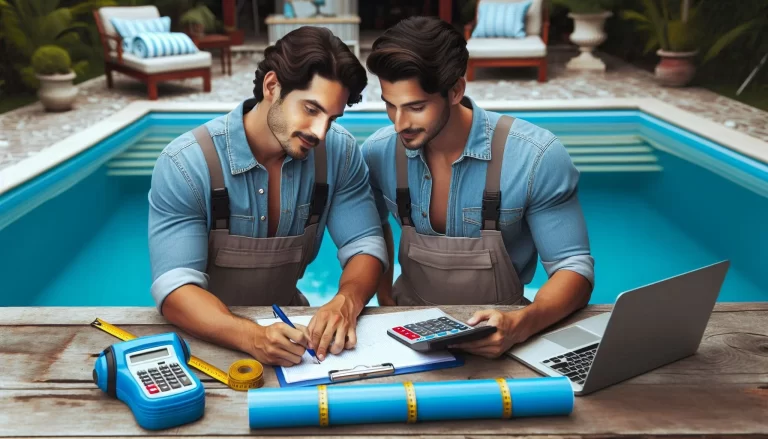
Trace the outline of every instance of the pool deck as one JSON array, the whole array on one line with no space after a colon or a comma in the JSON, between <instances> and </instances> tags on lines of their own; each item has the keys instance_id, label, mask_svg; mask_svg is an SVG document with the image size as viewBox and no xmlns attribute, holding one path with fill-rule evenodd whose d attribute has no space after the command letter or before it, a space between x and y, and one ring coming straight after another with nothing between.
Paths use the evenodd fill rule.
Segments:
<instances>
[{"instance_id":1,"label":"pool deck","mask_svg":"<svg viewBox=\"0 0 768 439\"><path fill-rule=\"evenodd\" d=\"M206 411L203 419L156 435L187 437L233 437L283 435L287 437L350 436L467 437L509 436L562 438L611 437L764 437L768 432L768 337L768 303L717 303L696 354L587 395L576 397L571 415L541 418L454 420L431 422L376 424L258 430L249 429L247 396L195 371L206 389ZM5 371L0 377L0 436L35 436L58 437L85 436L149 436L153 433L139 428L125 404L109 397L94 385L91 373L96 357L107 346L119 340L89 325L96 317L139 336L175 330L152 307L118 308L34 308L0 308L0 368ZM463 367L367 380L361 384L492 379L499 377L524 378L540 376L522 364L507 357L493 360L468 355ZM189 342L192 354L223 370L245 355L206 343L180 332ZM561 326L612 309L605 305L583 308L556 326ZM234 308L235 313L252 319L272 317L271 307ZM455 317L466 321L480 306L447 306L442 309ZM264 387L279 387L273 367L264 368ZM288 316L313 315L315 308L286 307ZM393 308L368 308L366 313L376 314L394 311ZM495 307L504 311L518 307ZM515 396L512 392L513 416Z\"/></svg>"},{"instance_id":2,"label":"pool deck","mask_svg":"<svg viewBox=\"0 0 768 439\"><path fill-rule=\"evenodd\" d=\"M728 138L731 132L740 140L729 142L737 146L748 144L745 148L757 154L763 162L768 162L768 113L701 88L665 88L656 84L651 73L638 69L607 55L600 54L608 66L606 73L572 72L564 68L565 62L576 53L572 48L551 48L549 58L550 77L547 83L536 83L535 72L525 69L478 69L476 81L468 83L466 94L487 107L495 103L502 107L526 109L603 108L616 105L630 107L634 104L657 102L656 107L664 116L676 110L695 132L714 130L720 133L719 138ZM132 103L146 101L146 89L144 84L120 74L115 74L115 87L107 90L105 77L98 77L79 85L79 94L73 111L49 114L37 103L0 115L0 194L37 174L48 167L35 162L52 161L46 154L51 147L65 143L82 143L83 132L104 120L119 120ZM172 81L159 86L159 100L148 105L152 106L171 104L169 108L178 108L190 111L203 111L215 108L226 111L234 104L252 95L254 69L262 53L234 53L233 58L233 76L222 75L218 62L214 60L212 93L202 93L202 81L198 79ZM347 110L383 109L378 81L372 74L363 102Z\"/></svg>"}]
</instances>

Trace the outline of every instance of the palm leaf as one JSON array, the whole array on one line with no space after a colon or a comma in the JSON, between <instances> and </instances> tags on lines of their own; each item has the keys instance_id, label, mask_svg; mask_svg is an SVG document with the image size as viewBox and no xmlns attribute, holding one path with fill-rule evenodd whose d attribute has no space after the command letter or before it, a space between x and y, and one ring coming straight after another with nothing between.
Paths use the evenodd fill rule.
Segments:
<instances>
[{"instance_id":1,"label":"palm leaf","mask_svg":"<svg viewBox=\"0 0 768 439\"><path fill-rule=\"evenodd\" d=\"M15 8L13 4L3 1L2 8L2 15L0 18L0 23L5 30L7 38L11 46L27 58L31 57L35 47L27 35L29 32L25 27L20 15L20 10Z\"/></svg>"},{"instance_id":2,"label":"palm leaf","mask_svg":"<svg viewBox=\"0 0 768 439\"><path fill-rule=\"evenodd\" d=\"M650 36L644 48L642 53L645 54L649 53L652 49L656 48L659 44L657 38Z\"/></svg>"},{"instance_id":3,"label":"palm leaf","mask_svg":"<svg viewBox=\"0 0 768 439\"><path fill-rule=\"evenodd\" d=\"M752 28L754 27L758 27L759 24L766 25L765 20L761 19L755 19L740 25L732 29L718 38L714 44L710 48L704 57L702 62L706 62L716 56L726 47L731 44Z\"/></svg>"},{"instance_id":4,"label":"palm leaf","mask_svg":"<svg viewBox=\"0 0 768 439\"><path fill-rule=\"evenodd\" d=\"M650 20L644 15L636 11L632 10L626 10L621 13L623 19L632 21L636 21L646 23L650 23Z\"/></svg>"},{"instance_id":5,"label":"palm leaf","mask_svg":"<svg viewBox=\"0 0 768 439\"><path fill-rule=\"evenodd\" d=\"M656 38L661 46L662 49L668 50L669 44L666 35L666 27L664 22L659 13L656 3L652 0L643 0L643 4L651 22L654 30L656 34Z\"/></svg>"},{"instance_id":6,"label":"palm leaf","mask_svg":"<svg viewBox=\"0 0 768 439\"><path fill-rule=\"evenodd\" d=\"M113 6L119 5L113 0L90 0L85 2L80 3L70 8L69 9L73 17L79 17L85 14L90 14L94 9L98 9L102 7Z\"/></svg>"}]
</instances>

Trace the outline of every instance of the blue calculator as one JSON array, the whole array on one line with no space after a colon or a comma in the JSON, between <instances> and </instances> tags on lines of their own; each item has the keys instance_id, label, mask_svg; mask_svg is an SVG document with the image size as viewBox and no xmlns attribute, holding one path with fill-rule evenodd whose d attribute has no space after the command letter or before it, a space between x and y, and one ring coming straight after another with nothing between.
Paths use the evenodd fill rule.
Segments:
<instances>
[{"instance_id":1,"label":"blue calculator","mask_svg":"<svg viewBox=\"0 0 768 439\"><path fill-rule=\"evenodd\" d=\"M130 408L138 424L147 430L156 430L174 427L194 421L203 416L205 403L205 391L199 379L186 367L190 357L188 344L174 332L141 337L109 346L97 358L93 371L93 379L97 386L110 396L122 401Z\"/></svg>"}]
</instances>

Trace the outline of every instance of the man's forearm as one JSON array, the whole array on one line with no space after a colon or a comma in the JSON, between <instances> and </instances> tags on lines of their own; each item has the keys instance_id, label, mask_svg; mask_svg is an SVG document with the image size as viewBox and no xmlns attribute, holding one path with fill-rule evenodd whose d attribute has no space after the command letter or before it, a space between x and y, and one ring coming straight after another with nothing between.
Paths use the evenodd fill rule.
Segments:
<instances>
[{"instance_id":1,"label":"man's forearm","mask_svg":"<svg viewBox=\"0 0 768 439\"><path fill-rule=\"evenodd\" d=\"M381 262L375 257L365 254L359 254L350 259L344 269L341 278L338 294L347 298L352 304L355 316L359 314L375 293L381 276L382 268Z\"/></svg>"},{"instance_id":2,"label":"man's forearm","mask_svg":"<svg viewBox=\"0 0 768 439\"><path fill-rule=\"evenodd\" d=\"M263 327L249 320L235 316L229 310L218 298L209 292L194 285L184 285L173 292L163 301L162 311L165 318L172 323L187 332L196 337L227 348L239 350L250 354L253 349L253 339L263 332Z\"/></svg>"},{"instance_id":3,"label":"man's forearm","mask_svg":"<svg viewBox=\"0 0 768 439\"><path fill-rule=\"evenodd\" d=\"M585 277L573 271L562 269L556 272L538 291L534 301L523 310L526 314L525 339L554 324L579 309L587 305L591 296L592 285Z\"/></svg>"}]
</instances>

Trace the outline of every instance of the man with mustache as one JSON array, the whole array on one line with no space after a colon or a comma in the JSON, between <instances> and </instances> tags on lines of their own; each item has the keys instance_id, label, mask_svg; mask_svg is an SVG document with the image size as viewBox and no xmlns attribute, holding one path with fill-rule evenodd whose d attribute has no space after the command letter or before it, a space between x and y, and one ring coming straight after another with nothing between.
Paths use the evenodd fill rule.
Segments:
<instances>
[{"instance_id":1,"label":"man with mustache","mask_svg":"<svg viewBox=\"0 0 768 439\"><path fill-rule=\"evenodd\" d=\"M149 196L149 247L153 281L151 291L159 311L172 323L199 338L248 353L265 364L287 366L299 363L306 348L314 349L321 362L329 351L334 354L356 345L355 328L358 315L375 293L377 280L387 265L385 242L360 151L352 134L333 122L343 114L345 106L359 102L367 81L365 69L347 46L324 27L303 27L288 34L266 50L255 74L254 98L245 100L230 112L176 138L163 150L154 168ZM265 327L230 313L229 306L310 305L295 285L318 251L326 226L337 248L343 272L337 294L315 314L307 327L278 323Z\"/></svg>"},{"instance_id":2,"label":"man with mustache","mask_svg":"<svg viewBox=\"0 0 768 439\"><path fill-rule=\"evenodd\" d=\"M491 309L478 312L467 322L473 326L484 320L499 329L484 339L456 346L479 355L495 357L588 303L594 276L586 225L577 197L578 172L560 141L550 132L525 121L482 109L464 93L468 53L464 37L451 26L438 18L416 17L404 20L375 40L366 65L381 80L382 98L393 126L382 128L365 141L363 151L388 246L390 269L385 273L377 290L380 305L432 305L437 304L528 305L510 313ZM531 304L523 295L523 285L531 281L539 254L549 277ZM402 229L399 256L402 273L392 285L393 242L387 218L391 212Z\"/></svg>"}]
</instances>

